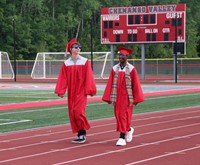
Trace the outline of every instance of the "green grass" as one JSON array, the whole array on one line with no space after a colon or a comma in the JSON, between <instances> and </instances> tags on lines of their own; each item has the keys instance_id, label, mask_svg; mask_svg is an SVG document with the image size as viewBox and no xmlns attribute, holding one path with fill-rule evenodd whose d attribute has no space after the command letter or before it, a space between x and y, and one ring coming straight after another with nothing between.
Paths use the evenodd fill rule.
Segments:
<instances>
[{"instance_id":1,"label":"green grass","mask_svg":"<svg viewBox=\"0 0 200 165\"><path fill-rule=\"evenodd\" d=\"M0 111L0 132L4 132L20 130L48 126L69 123L69 119L67 109L67 105L57 105L59 106L54 106L40 107L15 110ZM141 103L136 106L134 110L134 114L165 110L179 108L183 107L200 106L200 93L185 93L185 94L150 97L146 98L145 102ZM108 104L104 102L98 102L94 103L88 103L87 106L86 114L89 120L92 120L106 118L114 116L113 110L113 106ZM18 94L25 99L30 101L37 100L41 101L42 96L47 96L51 99L58 99L51 91L40 91L39 98L40 99L33 97L34 91L31 95L27 90L26 95L27 96L23 96L22 92ZM19 97L11 98L6 97L8 98L4 100L8 102L13 99L14 103L15 102L25 101ZM31 121L21 123L9 124L4 124L11 122L18 122L22 120L29 120ZM25 98L29 95L30 94L30 98ZM1 90L0 96L3 94ZM34 93L37 94L39 93Z\"/></svg>"},{"instance_id":2,"label":"green grass","mask_svg":"<svg viewBox=\"0 0 200 165\"><path fill-rule=\"evenodd\" d=\"M51 99L58 99L58 97L54 94L52 90L40 90L22 89L1 89L0 94L0 104L16 103L32 101L39 101Z\"/></svg>"},{"instance_id":3,"label":"green grass","mask_svg":"<svg viewBox=\"0 0 200 165\"><path fill-rule=\"evenodd\" d=\"M1 89L0 92L0 104L18 103L24 102L35 101L52 100L56 100L60 98L55 94L53 90L47 90L29 89ZM104 94L103 93L103 91L98 91L96 96Z\"/></svg>"}]
</instances>

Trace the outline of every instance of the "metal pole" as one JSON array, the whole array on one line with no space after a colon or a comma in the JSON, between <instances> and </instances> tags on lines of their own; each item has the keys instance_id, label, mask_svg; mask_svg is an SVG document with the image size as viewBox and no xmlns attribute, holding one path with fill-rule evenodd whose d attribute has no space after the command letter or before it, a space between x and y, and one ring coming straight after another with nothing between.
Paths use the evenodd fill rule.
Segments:
<instances>
[{"instance_id":1,"label":"metal pole","mask_svg":"<svg viewBox=\"0 0 200 165\"><path fill-rule=\"evenodd\" d=\"M45 61L46 57L44 52L42 56L43 58L42 57L43 63L43 78L46 78L46 59Z\"/></svg>"},{"instance_id":2,"label":"metal pole","mask_svg":"<svg viewBox=\"0 0 200 165\"><path fill-rule=\"evenodd\" d=\"M91 65L93 71L93 14L92 12L91 21Z\"/></svg>"},{"instance_id":3,"label":"metal pole","mask_svg":"<svg viewBox=\"0 0 200 165\"><path fill-rule=\"evenodd\" d=\"M110 59L111 57L110 66L113 67L114 65L114 46L112 45L110 45L111 52Z\"/></svg>"},{"instance_id":4,"label":"metal pole","mask_svg":"<svg viewBox=\"0 0 200 165\"><path fill-rule=\"evenodd\" d=\"M141 66L141 72L142 80L145 80L145 48L144 44L141 44L141 59L142 57Z\"/></svg>"},{"instance_id":5,"label":"metal pole","mask_svg":"<svg viewBox=\"0 0 200 165\"><path fill-rule=\"evenodd\" d=\"M1 59L2 56L0 51L0 78L2 78L2 64L1 66L2 62L2 57Z\"/></svg>"},{"instance_id":6,"label":"metal pole","mask_svg":"<svg viewBox=\"0 0 200 165\"><path fill-rule=\"evenodd\" d=\"M177 29L178 24L177 19L177 14L176 12L175 21L175 58L174 56L175 64L174 65L175 69L174 67L175 73L175 83L177 83L177 54L178 48L177 50L178 46L177 42L178 38Z\"/></svg>"},{"instance_id":7,"label":"metal pole","mask_svg":"<svg viewBox=\"0 0 200 165\"><path fill-rule=\"evenodd\" d=\"M13 19L13 40L14 44L13 42L14 48L14 80L16 83L16 74L17 70L16 65L16 23L14 17Z\"/></svg>"}]
</instances>

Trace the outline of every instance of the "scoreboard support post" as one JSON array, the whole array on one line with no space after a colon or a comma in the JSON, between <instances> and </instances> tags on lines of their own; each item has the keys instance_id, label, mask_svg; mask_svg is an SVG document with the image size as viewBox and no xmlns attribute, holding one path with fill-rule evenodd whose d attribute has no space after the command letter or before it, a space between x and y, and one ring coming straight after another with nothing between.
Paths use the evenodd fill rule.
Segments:
<instances>
[{"instance_id":1,"label":"scoreboard support post","mask_svg":"<svg viewBox=\"0 0 200 165\"><path fill-rule=\"evenodd\" d=\"M177 16L177 12L175 15L175 47L174 62L174 78L176 84L177 82L177 40L178 36L177 29L178 23Z\"/></svg>"},{"instance_id":2,"label":"scoreboard support post","mask_svg":"<svg viewBox=\"0 0 200 165\"><path fill-rule=\"evenodd\" d=\"M110 59L111 57L110 66L113 67L114 65L114 45L110 45L111 54Z\"/></svg>"},{"instance_id":3,"label":"scoreboard support post","mask_svg":"<svg viewBox=\"0 0 200 165\"><path fill-rule=\"evenodd\" d=\"M141 44L141 60L142 58L141 65L141 74L142 80L145 80L145 48L144 44Z\"/></svg>"},{"instance_id":4,"label":"scoreboard support post","mask_svg":"<svg viewBox=\"0 0 200 165\"><path fill-rule=\"evenodd\" d=\"M177 56L178 55L174 54L174 80L176 84L177 82Z\"/></svg>"}]
</instances>

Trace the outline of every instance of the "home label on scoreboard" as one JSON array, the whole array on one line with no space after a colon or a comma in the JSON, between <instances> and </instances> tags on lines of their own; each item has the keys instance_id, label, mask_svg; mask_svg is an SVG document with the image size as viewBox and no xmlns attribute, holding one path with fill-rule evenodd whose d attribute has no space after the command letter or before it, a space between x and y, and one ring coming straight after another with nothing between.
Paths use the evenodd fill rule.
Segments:
<instances>
[{"instance_id":1,"label":"home label on scoreboard","mask_svg":"<svg viewBox=\"0 0 200 165\"><path fill-rule=\"evenodd\" d=\"M185 37L186 25L185 27L186 19L186 4L169 4L165 5L143 6L122 7L101 8L101 44L109 44L130 43L156 43L177 42L185 42Z\"/></svg>"}]
</instances>

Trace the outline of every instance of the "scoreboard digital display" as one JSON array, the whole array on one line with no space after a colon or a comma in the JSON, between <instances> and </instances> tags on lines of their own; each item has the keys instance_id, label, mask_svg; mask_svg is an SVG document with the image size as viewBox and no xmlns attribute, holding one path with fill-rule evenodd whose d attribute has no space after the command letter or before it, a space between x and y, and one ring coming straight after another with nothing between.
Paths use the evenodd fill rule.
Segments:
<instances>
[{"instance_id":1,"label":"scoreboard digital display","mask_svg":"<svg viewBox=\"0 0 200 165\"><path fill-rule=\"evenodd\" d=\"M101 44L109 44L130 43L154 43L179 42L185 42L185 33L186 29L185 25L186 19L186 4L170 4L165 5L143 6L121 7L117 7L101 8Z\"/></svg>"}]
</instances>

